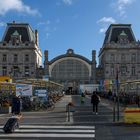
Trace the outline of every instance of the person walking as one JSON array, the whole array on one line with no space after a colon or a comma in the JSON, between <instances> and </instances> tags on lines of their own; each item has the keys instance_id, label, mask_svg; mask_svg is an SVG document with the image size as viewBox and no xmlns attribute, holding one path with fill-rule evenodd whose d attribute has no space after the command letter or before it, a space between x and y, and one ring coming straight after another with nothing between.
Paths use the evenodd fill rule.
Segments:
<instances>
[{"instance_id":1,"label":"person walking","mask_svg":"<svg viewBox=\"0 0 140 140\"><path fill-rule=\"evenodd\" d=\"M85 94L82 92L80 99L81 100L81 104L84 104L85 100Z\"/></svg>"},{"instance_id":2,"label":"person walking","mask_svg":"<svg viewBox=\"0 0 140 140\"><path fill-rule=\"evenodd\" d=\"M100 97L96 94L96 91L93 91L93 93L91 97L91 102L93 105L93 114L96 114L97 116L98 112L98 105L100 101Z\"/></svg>"},{"instance_id":3,"label":"person walking","mask_svg":"<svg viewBox=\"0 0 140 140\"><path fill-rule=\"evenodd\" d=\"M19 115L21 112L21 104L20 97L14 96L12 100L12 114L15 115Z\"/></svg>"}]
</instances>

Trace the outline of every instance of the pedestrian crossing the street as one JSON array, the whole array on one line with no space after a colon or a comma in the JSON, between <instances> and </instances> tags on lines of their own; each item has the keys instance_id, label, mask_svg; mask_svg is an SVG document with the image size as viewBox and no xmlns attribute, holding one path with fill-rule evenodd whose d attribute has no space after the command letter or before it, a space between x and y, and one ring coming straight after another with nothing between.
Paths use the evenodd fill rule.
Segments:
<instances>
[{"instance_id":1,"label":"pedestrian crossing the street","mask_svg":"<svg viewBox=\"0 0 140 140\"><path fill-rule=\"evenodd\" d=\"M15 130L15 132L10 134L5 134L2 129L2 126L0 129L0 139L3 138L35 138L37 137L42 138L87 138L85 139L91 138L95 138L95 126L70 126L72 125L64 126L51 126L35 125L20 125L20 128Z\"/></svg>"}]
</instances>

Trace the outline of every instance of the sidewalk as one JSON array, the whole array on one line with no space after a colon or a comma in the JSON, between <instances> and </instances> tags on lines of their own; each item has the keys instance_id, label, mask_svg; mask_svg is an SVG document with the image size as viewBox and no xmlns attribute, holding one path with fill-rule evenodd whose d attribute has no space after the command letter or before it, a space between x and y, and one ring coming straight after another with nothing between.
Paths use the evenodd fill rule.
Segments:
<instances>
[{"instance_id":1,"label":"sidewalk","mask_svg":"<svg viewBox=\"0 0 140 140\"><path fill-rule=\"evenodd\" d=\"M21 119L20 124L60 124L64 123L63 124L67 123L66 120L67 122L67 117L66 106L72 99L71 100L71 96L65 96L57 102L55 104L55 108L53 110L49 111L36 111L22 112L23 116L23 119ZM7 114L9 113L5 114L0 114L0 124L3 125L10 116L11 118L11 114Z\"/></svg>"},{"instance_id":2,"label":"sidewalk","mask_svg":"<svg viewBox=\"0 0 140 140\"><path fill-rule=\"evenodd\" d=\"M109 109L113 111L111 112L116 114L112 114L112 117L116 116L115 117L115 122L113 122L114 120L114 118L112 118L112 123L119 123L117 124L122 123L124 123L124 109L126 109L119 104L119 121L118 118L118 108L117 101L115 104L113 101L103 98L101 98L102 102L101 103L102 105L107 107Z\"/></svg>"},{"instance_id":3,"label":"sidewalk","mask_svg":"<svg viewBox=\"0 0 140 140\"><path fill-rule=\"evenodd\" d=\"M98 115L92 114L92 105L90 102L90 97L87 97L85 101L85 104L81 104L80 101L80 96L78 95L70 96L72 95L66 95L56 103L55 106L54 110L50 111L44 111L22 112L23 116L23 119L21 120L21 124L63 124L105 124L111 125L114 124L119 125L124 124L123 118L124 116L122 115L124 115L122 110L125 109L120 106L120 119L121 120L117 121L117 105L116 108L116 116L115 118L116 122L113 122L113 107L114 103L111 101L107 99L101 98L101 102L99 104L99 113ZM75 112L70 112L70 121L68 121L68 114L66 111L66 105L71 101L75 103ZM9 114L0 114L0 123L1 125L5 123L7 119L12 115Z\"/></svg>"},{"instance_id":4,"label":"sidewalk","mask_svg":"<svg viewBox=\"0 0 140 140\"><path fill-rule=\"evenodd\" d=\"M92 124L112 124L110 125L114 124L113 119L114 121L113 114L113 109L114 103L110 101L106 100L108 99L101 98L101 103L100 101L99 106L98 111L99 109L98 115L93 114L92 111L92 104L90 102L90 98L91 100L90 96L86 96L85 103L80 105L80 102L79 105L75 106L75 110L76 110L73 114L73 122L77 124L83 123L91 125L90 124L94 125ZM122 109L120 106L119 110L120 108L119 117L119 121L117 121L117 107L116 105L115 120L116 122L114 123L119 123L121 122L122 124L123 120L123 116ZM75 97L78 101L79 96Z\"/></svg>"}]
</instances>

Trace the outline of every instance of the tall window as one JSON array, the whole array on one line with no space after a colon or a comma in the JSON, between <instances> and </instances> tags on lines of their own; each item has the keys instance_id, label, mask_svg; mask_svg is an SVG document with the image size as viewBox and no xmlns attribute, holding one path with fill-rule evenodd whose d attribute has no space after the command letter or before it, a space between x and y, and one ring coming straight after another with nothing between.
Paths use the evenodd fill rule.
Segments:
<instances>
[{"instance_id":1,"label":"tall window","mask_svg":"<svg viewBox=\"0 0 140 140\"><path fill-rule=\"evenodd\" d=\"M18 60L18 55L16 54L14 54L14 62L17 62Z\"/></svg>"},{"instance_id":2,"label":"tall window","mask_svg":"<svg viewBox=\"0 0 140 140\"><path fill-rule=\"evenodd\" d=\"M136 62L136 54L132 54L131 56L131 60L132 62Z\"/></svg>"},{"instance_id":3,"label":"tall window","mask_svg":"<svg viewBox=\"0 0 140 140\"><path fill-rule=\"evenodd\" d=\"M121 71L120 71L122 76L125 75L126 75L127 69L127 67L125 66L121 66Z\"/></svg>"},{"instance_id":4,"label":"tall window","mask_svg":"<svg viewBox=\"0 0 140 140\"><path fill-rule=\"evenodd\" d=\"M113 63L115 60L115 55L113 54L110 55L110 59Z\"/></svg>"},{"instance_id":5,"label":"tall window","mask_svg":"<svg viewBox=\"0 0 140 140\"><path fill-rule=\"evenodd\" d=\"M114 66L112 64L111 69L111 74L113 77L114 73Z\"/></svg>"},{"instance_id":6,"label":"tall window","mask_svg":"<svg viewBox=\"0 0 140 140\"><path fill-rule=\"evenodd\" d=\"M8 75L7 74L7 67L3 67L2 70L3 77L4 76Z\"/></svg>"},{"instance_id":7,"label":"tall window","mask_svg":"<svg viewBox=\"0 0 140 140\"><path fill-rule=\"evenodd\" d=\"M3 62L6 62L7 60L7 55L5 54L3 54L3 59L2 57Z\"/></svg>"},{"instance_id":8,"label":"tall window","mask_svg":"<svg viewBox=\"0 0 140 140\"><path fill-rule=\"evenodd\" d=\"M29 60L29 55L27 54L25 54L25 62L28 62Z\"/></svg>"},{"instance_id":9,"label":"tall window","mask_svg":"<svg viewBox=\"0 0 140 140\"><path fill-rule=\"evenodd\" d=\"M64 60L58 63L53 67L52 72L52 74L51 72L53 78L56 79L69 79L67 80L76 79L85 80L89 79L89 71L87 66L83 63L82 63L78 60L70 59L66 59L68 60Z\"/></svg>"},{"instance_id":10,"label":"tall window","mask_svg":"<svg viewBox=\"0 0 140 140\"><path fill-rule=\"evenodd\" d=\"M27 66L25 66L25 75L26 77L29 76L29 67Z\"/></svg>"},{"instance_id":11,"label":"tall window","mask_svg":"<svg viewBox=\"0 0 140 140\"><path fill-rule=\"evenodd\" d=\"M121 55L121 60L122 62L126 61L126 55L124 54Z\"/></svg>"},{"instance_id":12,"label":"tall window","mask_svg":"<svg viewBox=\"0 0 140 140\"><path fill-rule=\"evenodd\" d=\"M135 73L136 75L135 71L135 67L133 65L131 73L134 77Z\"/></svg>"},{"instance_id":13,"label":"tall window","mask_svg":"<svg viewBox=\"0 0 140 140\"><path fill-rule=\"evenodd\" d=\"M19 71L20 71L19 68L20 67L14 66L13 69L13 75L17 77L18 77Z\"/></svg>"}]
</instances>

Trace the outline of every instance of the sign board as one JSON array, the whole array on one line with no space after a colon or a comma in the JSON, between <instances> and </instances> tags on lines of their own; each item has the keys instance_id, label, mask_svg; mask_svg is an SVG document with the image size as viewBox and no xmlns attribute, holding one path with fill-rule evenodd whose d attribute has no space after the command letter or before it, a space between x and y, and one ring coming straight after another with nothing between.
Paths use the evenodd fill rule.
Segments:
<instances>
[{"instance_id":1,"label":"sign board","mask_svg":"<svg viewBox=\"0 0 140 140\"><path fill-rule=\"evenodd\" d=\"M48 95L48 93L46 89L37 89L39 90L35 90L35 95L41 97L47 97Z\"/></svg>"},{"instance_id":2,"label":"sign board","mask_svg":"<svg viewBox=\"0 0 140 140\"><path fill-rule=\"evenodd\" d=\"M97 84L81 84L80 87L80 91L84 93L86 90L86 92L91 94L92 93L94 92L92 91L98 91L99 87L99 85Z\"/></svg>"},{"instance_id":3,"label":"sign board","mask_svg":"<svg viewBox=\"0 0 140 140\"><path fill-rule=\"evenodd\" d=\"M12 79L8 76L0 76L0 82L8 82L12 83Z\"/></svg>"},{"instance_id":4,"label":"sign board","mask_svg":"<svg viewBox=\"0 0 140 140\"><path fill-rule=\"evenodd\" d=\"M25 96L32 96L32 85L24 84L17 84L16 87L16 93L17 97L18 95Z\"/></svg>"},{"instance_id":5,"label":"sign board","mask_svg":"<svg viewBox=\"0 0 140 140\"><path fill-rule=\"evenodd\" d=\"M44 75L43 78L43 80L48 81L49 81L49 75Z\"/></svg>"},{"instance_id":6,"label":"sign board","mask_svg":"<svg viewBox=\"0 0 140 140\"><path fill-rule=\"evenodd\" d=\"M9 83L3 82L1 83L0 81L0 93L15 93L16 88L16 84L14 83Z\"/></svg>"}]
</instances>

